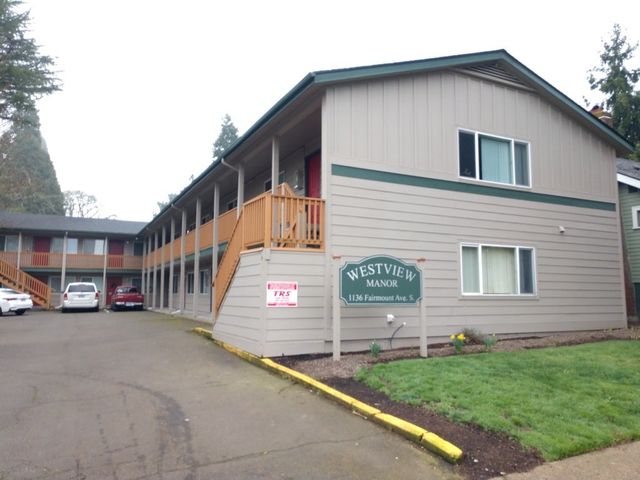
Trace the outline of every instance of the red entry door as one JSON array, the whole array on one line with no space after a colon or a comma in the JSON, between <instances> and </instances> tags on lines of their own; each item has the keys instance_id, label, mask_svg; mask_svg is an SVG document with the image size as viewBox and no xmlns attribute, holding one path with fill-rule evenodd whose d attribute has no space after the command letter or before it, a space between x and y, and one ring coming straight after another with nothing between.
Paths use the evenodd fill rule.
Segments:
<instances>
[{"instance_id":1,"label":"red entry door","mask_svg":"<svg viewBox=\"0 0 640 480\"><path fill-rule=\"evenodd\" d=\"M107 277L107 285L103 286L106 292L106 300L105 305L110 306L112 297L114 291L116 287L122 285L122 277Z\"/></svg>"},{"instance_id":2,"label":"red entry door","mask_svg":"<svg viewBox=\"0 0 640 480\"><path fill-rule=\"evenodd\" d=\"M319 152L307 158L306 167L306 196L313 198L321 198L321 156ZM319 207L315 206L309 206L307 213L309 223L314 225L319 223Z\"/></svg>"},{"instance_id":3,"label":"red entry door","mask_svg":"<svg viewBox=\"0 0 640 480\"><path fill-rule=\"evenodd\" d=\"M51 239L48 237L34 237L33 242L33 250L34 252L32 262L34 266L47 266L49 263L49 256Z\"/></svg>"},{"instance_id":4,"label":"red entry door","mask_svg":"<svg viewBox=\"0 0 640 480\"><path fill-rule=\"evenodd\" d=\"M307 158L306 169L306 197L321 198L321 156L319 152Z\"/></svg>"},{"instance_id":5,"label":"red entry door","mask_svg":"<svg viewBox=\"0 0 640 480\"><path fill-rule=\"evenodd\" d=\"M119 240L109 240L108 252L109 256L108 261L108 266L111 268L122 268L123 266L124 242L125 241Z\"/></svg>"}]
</instances>

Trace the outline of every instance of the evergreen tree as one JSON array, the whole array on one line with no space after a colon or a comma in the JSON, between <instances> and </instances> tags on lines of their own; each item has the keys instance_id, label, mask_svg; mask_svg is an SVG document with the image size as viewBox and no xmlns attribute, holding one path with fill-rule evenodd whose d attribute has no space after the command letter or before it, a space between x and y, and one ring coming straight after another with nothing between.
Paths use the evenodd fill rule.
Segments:
<instances>
[{"instance_id":1,"label":"evergreen tree","mask_svg":"<svg viewBox=\"0 0 640 480\"><path fill-rule=\"evenodd\" d=\"M54 167L51 161L44 141L40 133L38 120L36 115L31 115L29 119L22 119L16 123L0 137L0 200L0 210L20 212L64 215L63 196L58 183Z\"/></svg>"},{"instance_id":2,"label":"evergreen tree","mask_svg":"<svg viewBox=\"0 0 640 480\"><path fill-rule=\"evenodd\" d=\"M628 64L638 46L629 44L619 24L614 24L610 40L603 42L603 51L600 55L601 65L590 70L588 80L592 90L598 90L605 95L604 107L612 114L613 127L632 144L636 147L635 156L637 157L640 151L640 93L634 88L640 77L640 69L629 68Z\"/></svg>"},{"instance_id":3,"label":"evergreen tree","mask_svg":"<svg viewBox=\"0 0 640 480\"><path fill-rule=\"evenodd\" d=\"M215 162L221 159L225 150L235 142L238 138L238 130L233 123L229 115L227 113L223 118L223 120L220 133L213 145L213 158Z\"/></svg>"},{"instance_id":4,"label":"evergreen tree","mask_svg":"<svg viewBox=\"0 0 640 480\"><path fill-rule=\"evenodd\" d=\"M29 12L18 13L17 9L23 3L19 0L0 0L0 120L11 123L21 121L28 121L34 117L23 113L36 112L35 100L41 96L58 90L60 86L51 69L53 65L53 59L48 56L40 55L35 41L27 36L29 19Z\"/></svg>"}]
</instances>

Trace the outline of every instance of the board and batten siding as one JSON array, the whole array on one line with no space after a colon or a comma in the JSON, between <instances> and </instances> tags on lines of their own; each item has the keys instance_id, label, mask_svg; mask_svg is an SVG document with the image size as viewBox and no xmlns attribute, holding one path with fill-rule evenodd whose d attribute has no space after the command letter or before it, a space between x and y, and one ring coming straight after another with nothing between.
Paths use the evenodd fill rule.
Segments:
<instances>
[{"instance_id":1,"label":"board and batten siding","mask_svg":"<svg viewBox=\"0 0 640 480\"><path fill-rule=\"evenodd\" d=\"M260 356L273 356L323 352L325 348L326 327L324 315L324 290L325 257L324 252L309 252L259 249L255 251L246 252L241 255L240 262L225 298L214 328L214 337ZM298 306L289 308L266 308L266 281L294 281L299 283Z\"/></svg>"},{"instance_id":2,"label":"board and batten siding","mask_svg":"<svg viewBox=\"0 0 640 480\"><path fill-rule=\"evenodd\" d=\"M620 327L625 326L617 227L617 212L490 197L478 195L332 176L332 250L346 261L383 253L409 261L426 257L426 303L430 337L445 337L464 328L473 328L485 333L511 334L584 330ZM464 297L461 292L460 244L464 242L534 247L537 295L506 297ZM342 307L342 339L355 342L350 349L367 348L362 339L387 340L393 331L383 322L387 312L397 316L396 328L403 320L408 324L396 334L400 338L418 337L418 312L416 307ZM395 340L395 346L403 345L402 340ZM566 233L558 232L561 224Z\"/></svg>"},{"instance_id":3,"label":"board and batten siding","mask_svg":"<svg viewBox=\"0 0 640 480\"><path fill-rule=\"evenodd\" d=\"M629 188L626 184L619 183L619 194L620 212L625 236L625 240L629 263L631 271L632 283L640 283L640 229L633 229L632 207L640 207L640 191L629 192Z\"/></svg>"},{"instance_id":4,"label":"board and batten siding","mask_svg":"<svg viewBox=\"0 0 640 480\"><path fill-rule=\"evenodd\" d=\"M530 142L531 150L532 192L616 202L614 149L534 92L524 88L501 84L453 71L443 71L424 74L337 85L327 89L324 112L324 154L332 163L463 182L474 181L458 178L458 129L462 128Z\"/></svg>"},{"instance_id":5,"label":"board and batten siding","mask_svg":"<svg viewBox=\"0 0 640 480\"><path fill-rule=\"evenodd\" d=\"M323 157L330 166L346 166L375 172L360 178L331 174L328 184L330 255L343 255L343 262L383 253L409 261L426 257L426 300L430 338L442 338L463 328L474 328L486 333L513 334L585 330L626 326L623 291L614 149L533 91L450 71L331 86L327 91L323 112ZM493 185L495 189L516 192L513 198L407 184L385 180L385 173L442 180L449 184L491 185L458 177L458 128L469 129L530 142L532 189ZM466 242L535 248L536 296L473 297L461 295L460 244ZM343 350L366 349L369 341L378 340L386 349L393 330L405 320L408 324L397 332L393 347L416 343L418 332L418 307L342 307ZM397 321L389 328L384 321L387 313L396 314ZM583 205L562 204L562 199L578 199Z\"/></svg>"}]
</instances>

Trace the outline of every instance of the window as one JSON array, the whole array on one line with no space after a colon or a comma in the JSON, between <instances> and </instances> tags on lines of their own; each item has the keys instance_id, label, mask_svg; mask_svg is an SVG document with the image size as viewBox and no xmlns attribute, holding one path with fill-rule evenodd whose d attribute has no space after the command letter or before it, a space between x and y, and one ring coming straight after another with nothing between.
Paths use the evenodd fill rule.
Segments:
<instances>
[{"instance_id":1,"label":"window","mask_svg":"<svg viewBox=\"0 0 640 480\"><path fill-rule=\"evenodd\" d=\"M92 255L104 255L104 239L84 239L82 249L83 254Z\"/></svg>"},{"instance_id":2,"label":"window","mask_svg":"<svg viewBox=\"0 0 640 480\"><path fill-rule=\"evenodd\" d=\"M237 207L237 198L227 203L227 211L231 210Z\"/></svg>"},{"instance_id":3,"label":"window","mask_svg":"<svg viewBox=\"0 0 640 480\"><path fill-rule=\"evenodd\" d=\"M270 178L264 182L264 192L268 191L272 189L272 178ZM284 170L283 170L279 172L278 185L279 185L285 182L285 174Z\"/></svg>"},{"instance_id":4,"label":"window","mask_svg":"<svg viewBox=\"0 0 640 480\"><path fill-rule=\"evenodd\" d=\"M460 176L491 182L528 187L531 187L530 175L529 144L525 142L468 131L459 130L459 168Z\"/></svg>"},{"instance_id":5,"label":"window","mask_svg":"<svg viewBox=\"0 0 640 480\"><path fill-rule=\"evenodd\" d=\"M172 292L173 294L177 294L179 290L179 278L178 274L174 274L173 277Z\"/></svg>"},{"instance_id":6,"label":"window","mask_svg":"<svg viewBox=\"0 0 640 480\"><path fill-rule=\"evenodd\" d=\"M142 292L142 278L140 277L133 277L131 280L131 284L138 289L139 292Z\"/></svg>"},{"instance_id":7,"label":"window","mask_svg":"<svg viewBox=\"0 0 640 480\"><path fill-rule=\"evenodd\" d=\"M133 255L136 256L143 256L144 246L143 242L134 242L133 249Z\"/></svg>"},{"instance_id":8,"label":"window","mask_svg":"<svg viewBox=\"0 0 640 480\"><path fill-rule=\"evenodd\" d=\"M61 292L61 277L59 276L53 276L49 277L49 285L52 291L55 292Z\"/></svg>"},{"instance_id":9,"label":"window","mask_svg":"<svg viewBox=\"0 0 640 480\"><path fill-rule=\"evenodd\" d=\"M18 252L18 235L7 235L5 236L0 236L0 251L14 252Z\"/></svg>"},{"instance_id":10,"label":"window","mask_svg":"<svg viewBox=\"0 0 640 480\"><path fill-rule=\"evenodd\" d=\"M200 272L199 289L199 293L202 294L209 294L211 290L211 286L210 275L209 270L201 270Z\"/></svg>"},{"instance_id":11,"label":"window","mask_svg":"<svg viewBox=\"0 0 640 480\"><path fill-rule=\"evenodd\" d=\"M77 254L78 252L78 239L76 238L67 238L67 254Z\"/></svg>"},{"instance_id":12,"label":"window","mask_svg":"<svg viewBox=\"0 0 640 480\"><path fill-rule=\"evenodd\" d=\"M633 229L637 229L640 228L640 206L635 206L631 208L632 214L632 223Z\"/></svg>"},{"instance_id":13,"label":"window","mask_svg":"<svg viewBox=\"0 0 640 480\"><path fill-rule=\"evenodd\" d=\"M189 272L188 274L187 272L187 294L193 294L194 292L194 274L193 272Z\"/></svg>"},{"instance_id":14,"label":"window","mask_svg":"<svg viewBox=\"0 0 640 480\"><path fill-rule=\"evenodd\" d=\"M535 284L534 253L533 248L490 245L464 244L461 247L462 293L466 295L532 295L536 293Z\"/></svg>"}]
</instances>

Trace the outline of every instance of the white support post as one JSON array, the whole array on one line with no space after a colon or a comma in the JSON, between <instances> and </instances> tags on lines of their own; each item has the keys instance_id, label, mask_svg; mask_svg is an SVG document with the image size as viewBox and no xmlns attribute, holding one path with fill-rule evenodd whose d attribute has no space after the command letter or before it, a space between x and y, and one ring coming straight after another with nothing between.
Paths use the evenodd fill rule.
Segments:
<instances>
[{"instance_id":1,"label":"white support post","mask_svg":"<svg viewBox=\"0 0 640 480\"><path fill-rule=\"evenodd\" d=\"M212 265L211 276L212 288L210 289L211 293L211 299L212 331L216 320L215 291L215 284L214 282L217 274L218 266L219 242L219 226L220 192L219 183L214 183L213 210L213 220L212 225L213 231L212 240Z\"/></svg>"},{"instance_id":2,"label":"white support post","mask_svg":"<svg viewBox=\"0 0 640 480\"><path fill-rule=\"evenodd\" d=\"M199 196L196 200L196 216L195 231L194 254L194 290L192 299L193 301L193 310L192 314L194 319L197 318L198 305L200 288L200 238L201 216L201 200Z\"/></svg>"},{"instance_id":3,"label":"white support post","mask_svg":"<svg viewBox=\"0 0 640 480\"><path fill-rule=\"evenodd\" d=\"M271 174L272 182L272 194L277 194L277 190L279 181L279 176L280 168L279 163L280 159L279 144L279 136L274 136L272 140L272 170Z\"/></svg>"},{"instance_id":4,"label":"white support post","mask_svg":"<svg viewBox=\"0 0 640 480\"><path fill-rule=\"evenodd\" d=\"M104 248L103 255L104 256L103 269L102 285L103 285L102 291L100 295L100 302L103 308L106 308L106 302L107 282L106 278L108 263L108 237L105 237L103 248Z\"/></svg>"},{"instance_id":5,"label":"white support post","mask_svg":"<svg viewBox=\"0 0 640 480\"><path fill-rule=\"evenodd\" d=\"M147 247L143 237L142 243L143 247L143 256L142 279L142 292L144 296L145 304L147 303L148 297L147 283L146 278L146 274L147 268L145 267L147 260L148 255L147 252Z\"/></svg>"},{"instance_id":6,"label":"white support post","mask_svg":"<svg viewBox=\"0 0 640 480\"><path fill-rule=\"evenodd\" d=\"M68 242L68 232L65 232L63 240L63 254L62 258L61 277L60 305L64 304L63 303L63 293L66 288L66 267Z\"/></svg>"},{"instance_id":7,"label":"white support post","mask_svg":"<svg viewBox=\"0 0 640 480\"><path fill-rule=\"evenodd\" d=\"M165 273L165 261L166 263L165 255L166 233L166 225L162 225L161 242L161 251L160 274L160 293L159 308L162 309L164 308L164 289L165 281L164 283Z\"/></svg>"},{"instance_id":8,"label":"white support post","mask_svg":"<svg viewBox=\"0 0 640 480\"><path fill-rule=\"evenodd\" d=\"M237 218L239 218L244 202L244 175L245 171L243 165L238 165L238 174L237 197Z\"/></svg>"},{"instance_id":9,"label":"white support post","mask_svg":"<svg viewBox=\"0 0 640 480\"><path fill-rule=\"evenodd\" d=\"M21 269L21 262L22 242L22 232L18 232L18 246L16 264L17 269Z\"/></svg>"},{"instance_id":10,"label":"white support post","mask_svg":"<svg viewBox=\"0 0 640 480\"><path fill-rule=\"evenodd\" d=\"M169 273L168 302L168 307L170 312L173 311L173 303L174 297L173 298L174 283L174 253L175 231L175 219L174 217L171 218L170 233L170 244L169 263L170 261L169 269Z\"/></svg>"},{"instance_id":11,"label":"white support post","mask_svg":"<svg viewBox=\"0 0 640 480\"><path fill-rule=\"evenodd\" d=\"M420 270L422 283L422 297L419 304L420 322L420 337L419 341L420 347L420 356L426 358L428 355L428 330L427 325L426 302L426 269L425 265L426 261L424 258L419 258L417 262Z\"/></svg>"},{"instance_id":12,"label":"white support post","mask_svg":"<svg viewBox=\"0 0 640 480\"><path fill-rule=\"evenodd\" d=\"M333 292L332 299L333 303L332 316L332 337L333 361L339 361L341 354L341 319L340 290L339 285L340 281L339 277L340 271L341 256L333 256Z\"/></svg>"},{"instance_id":13,"label":"white support post","mask_svg":"<svg viewBox=\"0 0 640 480\"><path fill-rule=\"evenodd\" d=\"M154 294L155 287L152 283L152 272L155 255L155 253L152 254L152 235L149 235L147 243L147 247L148 257L150 264L147 269L147 304L150 309L151 307L152 303L152 298Z\"/></svg>"},{"instance_id":14,"label":"white support post","mask_svg":"<svg viewBox=\"0 0 640 480\"><path fill-rule=\"evenodd\" d=\"M154 234L154 252L153 257L154 261L153 274L153 286L152 305L152 309L156 310L156 300L158 296L157 293L158 283L157 279L158 273L158 254L159 242L158 233L157 230Z\"/></svg>"},{"instance_id":15,"label":"white support post","mask_svg":"<svg viewBox=\"0 0 640 480\"><path fill-rule=\"evenodd\" d=\"M185 307L185 267L186 259L185 261L186 253L186 229L187 217L186 210L182 210L181 223L181 236L180 255L180 259L179 298L179 310L183 311Z\"/></svg>"}]
</instances>

